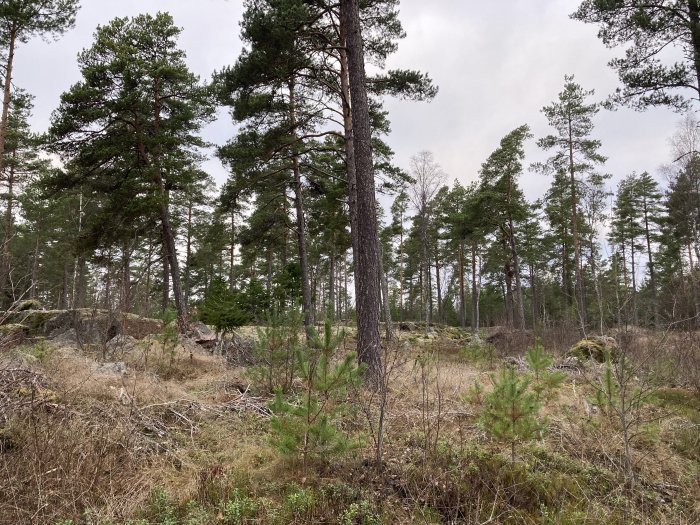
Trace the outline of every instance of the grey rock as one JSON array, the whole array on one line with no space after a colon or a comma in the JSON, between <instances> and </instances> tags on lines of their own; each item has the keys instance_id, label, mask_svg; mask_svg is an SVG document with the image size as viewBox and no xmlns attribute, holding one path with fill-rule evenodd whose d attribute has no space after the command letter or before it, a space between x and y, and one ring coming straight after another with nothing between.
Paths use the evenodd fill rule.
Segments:
<instances>
[{"instance_id":1,"label":"grey rock","mask_svg":"<svg viewBox=\"0 0 700 525\"><path fill-rule=\"evenodd\" d=\"M76 330L73 328L66 329L62 328L58 328L53 330L49 336L49 338L53 343L63 345L75 345L79 344L79 342Z\"/></svg>"},{"instance_id":2,"label":"grey rock","mask_svg":"<svg viewBox=\"0 0 700 525\"><path fill-rule=\"evenodd\" d=\"M201 322L195 322L190 325L189 337L196 342L201 344L203 342L208 341L212 341L216 340L216 336L215 332L210 329L207 325Z\"/></svg>"},{"instance_id":3,"label":"grey rock","mask_svg":"<svg viewBox=\"0 0 700 525\"><path fill-rule=\"evenodd\" d=\"M124 376L127 372L127 367L126 363L122 362L105 362L97 365L96 372L107 375Z\"/></svg>"},{"instance_id":4,"label":"grey rock","mask_svg":"<svg viewBox=\"0 0 700 525\"><path fill-rule=\"evenodd\" d=\"M133 350L137 343L137 340L133 337L129 335L125 334L119 334L109 340L106 344L108 350L112 352L127 352Z\"/></svg>"}]
</instances>

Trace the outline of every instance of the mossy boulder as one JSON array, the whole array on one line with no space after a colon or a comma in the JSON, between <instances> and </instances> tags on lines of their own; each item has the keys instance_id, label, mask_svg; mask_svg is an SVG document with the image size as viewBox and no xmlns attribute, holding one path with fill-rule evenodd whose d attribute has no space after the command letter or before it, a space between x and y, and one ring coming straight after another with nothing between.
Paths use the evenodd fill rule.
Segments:
<instances>
[{"instance_id":1,"label":"mossy boulder","mask_svg":"<svg viewBox=\"0 0 700 525\"><path fill-rule=\"evenodd\" d=\"M9 324L0 325L0 350L4 348L12 348L22 343L25 339L29 330L26 325L19 323L7 323Z\"/></svg>"},{"instance_id":2,"label":"mossy boulder","mask_svg":"<svg viewBox=\"0 0 700 525\"><path fill-rule=\"evenodd\" d=\"M12 323L8 324L0 325L0 335L7 336L15 335L21 333L26 333L29 328L25 325L20 323Z\"/></svg>"},{"instance_id":3,"label":"mossy boulder","mask_svg":"<svg viewBox=\"0 0 700 525\"><path fill-rule=\"evenodd\" d=\"M38 300L34 299L30 299L24 300L17 301L11 306L10 310L16 312L20 312L38 310L42 310L42 305Z\"/></svg>"},{"instance_id":4,"label":"mossy boulder","mask_svg":"<svg viewBox=\"0 0 700 525\"><path fill-rule=\"evenodd\" d=\"M618 356L618 345L614 338L607 336L593 336L583 339L574 344L564 357L573 357L580 361L592 360L603 364L609 356L612 361L616 361Z\"/></svg>"}]
</instances>

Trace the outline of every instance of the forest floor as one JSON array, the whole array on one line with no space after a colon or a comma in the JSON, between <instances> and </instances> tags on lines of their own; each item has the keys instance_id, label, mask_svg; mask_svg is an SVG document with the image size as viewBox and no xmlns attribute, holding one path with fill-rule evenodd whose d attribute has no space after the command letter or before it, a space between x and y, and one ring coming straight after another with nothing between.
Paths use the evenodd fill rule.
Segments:
<instances>
[{"instance_id":1,"label":"forest floor","mask_svg":"<svg viewBox=\"0 0 700 525\"><path fill-rule=\"evenodd\" d=\"M372 426L377 414L376 396L366 391L349 392L355 415L343 420L343 431L359 438L359 445L345 454L302 462L281 455L270 442L270 395L251 383L250 371L187 340L176 342L164 335L152 335L137 341L115 339L107 348L75 344L70 338L32 341L0 353L0 524L255 524L298 523L380 524L467 523L700 524L700 393L666 375L630 413L631 477L626 467L623 435L619 419L596 406L593 400L605 368L600 363L565 368L566 380L547 396L540 415L546 429L529 442L517 443L513 462L510 445L491 438L480 423L484 395L489 391L493 374L507 361L528 375L521 349L506 332L490 331L494 346L476 343L467 332L452 328L432 329L427 336L417 326L405 325L387 359L391 362L381 469L376 462ZM353 340L350 332L343 346L352 350ZM248 327L240 335L248 338L256 332ZM648 342L655 334L641 334L639 340Z\"/></svg>"}]
</instances>

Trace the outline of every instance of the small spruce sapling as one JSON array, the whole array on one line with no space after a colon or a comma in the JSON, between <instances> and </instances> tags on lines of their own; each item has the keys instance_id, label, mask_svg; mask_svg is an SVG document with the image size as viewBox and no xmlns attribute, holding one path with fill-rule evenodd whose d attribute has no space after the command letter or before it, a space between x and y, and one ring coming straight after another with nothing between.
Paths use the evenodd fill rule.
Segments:
<instances>
[{"instance_id":1,"label":"small spruce sapling","mask_svg":"<svg viewBox=\"0 0 700 525\"><path fill-rule=\"evenodd\" d=\"M199 320L206 324L215 327L217 338L221 335L223 340L227 333L238 327L243 325L250 320L250 316L242 309L241 305L242 299L241 295L231 290L227 284L220 278L216 278L212 282L203 300L198 309L199 316Z\"/></svg>"},{"instance_id":2,"label":"small spruce sapling","mask_svg":"<svg viewBox=\"0 0 700 525\"><path fill-rule=\"evenodd\" d=\"M356 443L339 428L338 421L350 409L346 399L347 389L360 383L362 369L356 363L355 353L349 353L334 364L333 355L344 337L344 332L333 335L330 321L326 320L323 340L313 331L310 343L297 351L297 366L304 384L303 390L290 400L285 398L281 389L276 388L274 401L269 405L274 415L269 422L273 445L283 454L301 458L305 470L309 458L326 459L333 455L340 455L355 447Z\"/></svg>"},{"instance_id":3,"label":"small spruce sapling","mask_svg":"<svg viewBox=\"0 0 700 525\"><path fill-rule=\"evenodd\" d=\"M537 418L541 405L535 393L529 390L530 381L526 378L520 378L512 367L502 370L498 377L492 376L493 390L484 398L484 406L481 417L481 424L488 433L498 440L509 443L511 448L511 462L515 463L515 444L533 439L543 428L543 424Z\"/></svg>"},{"instance_id":4,"label":"small spruce sapling","mask_svg":"<svg viewBox=\"0 0 700 525\"><path fill-rule=\"evenodd\" d=\"M529 347L526 353L525 358L528 365L533 371L534 375L534 383L531 388L535 392L537 400L548 395L561 385L566 376L560 371L549 372L548 369L552 364L553 360L551 356L545 351L544 347L538 338L534 345Z\"/></svg>"}]
</instances>

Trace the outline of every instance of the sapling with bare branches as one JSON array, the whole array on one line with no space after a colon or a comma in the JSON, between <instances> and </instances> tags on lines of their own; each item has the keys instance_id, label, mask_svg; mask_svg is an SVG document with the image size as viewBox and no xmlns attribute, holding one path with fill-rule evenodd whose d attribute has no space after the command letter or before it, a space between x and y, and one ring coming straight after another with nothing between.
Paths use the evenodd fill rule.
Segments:
<instances>
[{"instance_id":1,"label":"sapling with bare branches","mask_svg":"<svg viewBox=\"0 0 700 525\"><path fill-rule=\"evenodd\" d=\"M619 338L619 346L615 361L608 352L603 373L591 383L595 390L595 401L604 416L618 423L623 443L624 467L628 485L633 486L635 481L634 465L632 455L632 441L643 432L645 425L659 420L665 415L649 415L642 409L656 390L654 379L647 369L658 349L648 348L633 359L630 352L634 343L632 334L624 331Z\"/></svg>"}]
</instances>

